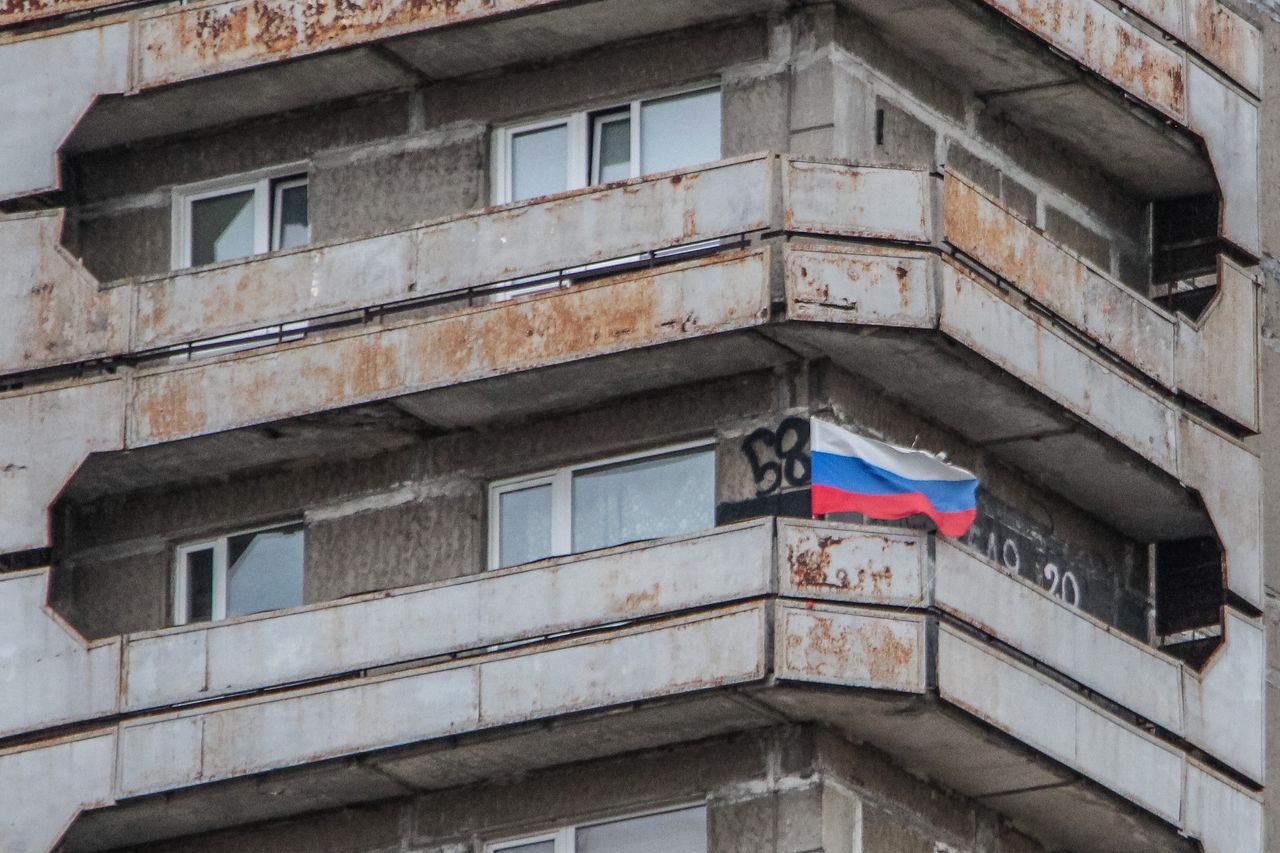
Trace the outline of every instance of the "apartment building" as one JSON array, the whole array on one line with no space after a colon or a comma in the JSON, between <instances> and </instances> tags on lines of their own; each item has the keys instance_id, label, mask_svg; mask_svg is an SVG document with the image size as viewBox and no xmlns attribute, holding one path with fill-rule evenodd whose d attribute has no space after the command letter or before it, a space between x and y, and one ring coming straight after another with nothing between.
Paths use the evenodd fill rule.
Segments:
<instances>
[{"instance_id":1,"label":"apartment building","mask_svg":"<svg viewBox=\"0 0 1280 853\"><path fill-rule=\"evenodd\" d=\"M645 0L0 0L0 852L316 851L320 853L1045 853L1049 851L1263 853L1280 833L1267 788L1280 731L1274 707L1280 552L1264 499L1276 480L1274 300L1280 209L1266 191L1279 177L1280 10L1244 0L839 0L828 2ZM956 539L926 521L811 514L812 419L945 456L981 478L975 526Z\"/></svg>"}]
</instances>

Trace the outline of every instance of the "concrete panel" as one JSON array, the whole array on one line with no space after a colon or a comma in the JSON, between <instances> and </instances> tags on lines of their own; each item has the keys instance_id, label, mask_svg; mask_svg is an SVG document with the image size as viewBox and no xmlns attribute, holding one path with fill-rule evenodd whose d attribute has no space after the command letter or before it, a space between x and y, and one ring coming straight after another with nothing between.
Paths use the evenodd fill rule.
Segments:
<instances>
[{"instance_id":1,"label":"concrete panel","mask_svg":"<svg viewBox=\"0 0 1280 853\"><path fill-rule=\"evenodd\" d=\"M1243 426L1255 431L1259 430L1259 336L1261 328L1259 309L1259 285L1255 279L1224 256L1219 258L1218 273L1219 293L1197 324L1180 315L1178 324L1177 367L1177 389L1227 415Z\"/></svg>"},{"instance_id":2,"label":"concrete panel","mask_svg":"<svg viewBox=\"0 0 1280 853\"><path fill-rule=\"evenodd\" d=\"M0 103L4 104L5 120L0 125L0 147L5 168L0 172L0 200L58 189L59 183L57 150L77 120L98 95L123 91L128 81L129 24L115 24L110 26L46 35L0 46Z\"/></svg>"},{"instance_id":3,"label":"concrete panel","mask_svg":"<svg viewBox=\"0 0 1280 853\"><path fill-rule=\"evenodd\" d=\"M864 688L920 693L926 690L926 621L923 615L891 615L873 611L811 604L779 606L775 671L778 678Z\"/></svg>"},{"instance_id":4,"label":"concrete panel","mask_svg":"<svg viewBox=\"0 0 1280 853\"><path fill-rule=\"evenodd\" d=\"M0 27L6 27L14 24L86 11L115 4L117 0L0 0Z\"/></svg>"},{"instance_id":5,"label":"concrete panel","mask_svg":"<svg viewBox=\"0 0 1280 853\"><path fill-rule=\"evenodd\" d=\"M1131 0L1126 5L1132 10L1176 37L1183 38L1185 33L1184 10L1185 0ZM1209 3L1217 0L1208 0Z\"/></svg>"},{"instance_id":6,"label":"concrete panel","mask_svg":"<svg viewBox=\"0 0 1280 853\"><path fill-rule=\"evenodd\" d=\"M784 250L788 315L798 320L928 328L936 324L937 315L931 278L932 259L924 253L894 252L867 247L858 251L826 246L789 243Z\"/></svg>"},{"instance_id":7,"label":"concrete panel","mask_svg":"<svg viewBox=\"0 0 1280 853\"><path fill-rule=\"evenodd\" d=\"M50 543L47 511L67 480L91 452L122 449L123 443L123 417L126 382L122 379L106 379L53 387L39 391L20 391L0 396L0 477L0 553L47 547Z\"/></svg>"},{"instance_id":8,"label":"concrete panel","mask_svg":"<svg viewBox=\"0 0 1280 853\"><path fill-rule=\"evenodd\" d=\"M1134 450L1167 472L1177 472L1177 415L1169 405L1071 339L1039 315L1024 313L989 285L948 261L943 266L942 330Z\"/></svg>"},{"instance_id":9,"label":"concrete panel","mask_svg":"<svg viewBox=\"0 0 1280 853\"><path fill-rule=\"evenodd\" d=\"M1094 0L985 0L991 5L1102 77L1174 118L1185 120L1187 101L1184 58L1179 53L1126 21L1116 12Z\"/></svg>"},{"instance_id":10,"label":"concrete panel","mask_svg":"<svg viewBox=\"0 0 1280 853\"><path fill-rule=\"evenodd\" d=\"M556 649L527 653L479 665L481 725L488 726L517 722L553 715L632 702L656 697L757 680L765 676L766 606L759 604L620 634L599 641L583 640Z\"/></svg>"},{"instance_id":11,"label":"concrete panel","mask_svg":"<svg viewBox=\"0 0 1280 853\"><path fill-rule=\"evenodd\" d=\"M988 647L943 625L939 630L938 673L940 696L1174 824L1181 819L1184 756L1138 729L1105 712L1034 671L999 655Z\"/></svg>"},{"instance_id":12,"label":"concrete panel","mask_svg":"<svg viewBox=\"0 0 1280 853\"><path fill-rule=\"evenodd\" d=\"M944 180L944 239L1056 313L1087 336L1099 342L1170 389L1176 380L1174 364L1178 327L1173 317L1101 272L1093 269L1035 228L1015 216L975 186L952 174Z\"/></svg>"},{"instance_id":13,"label":"concrete panel","mask_svg":"<svg viewBox=\"0 0 1280 853\"><path fill-rule=\"evenodd\" d=\"M1185 0L1188 7L1186 21L1186 40L1190 47L1255 95L1261 95L1262 79L1262 34L1257 28L1216 0Z\"/></svg>"},{"instance_id":14,"label":"concrete panel","mask_svg":"<svg viewBox=\"0 0 1280 853\"><path fill-rule=\"evenodd\" d=\"M892 532L882 529L793 520L779 520L779 583L782 594L794 597L914 607L925 602L924 582L927 548L923 534L915 532Z\"/></svg>"},{"instance_id":15,"label":"concrete panel","mask_svg":"<svg viewBox=\"0 0 1280 853\"><path fill-rule=\"evenodd\" d=\"M643 618L768 593L771 568L772 522L764 520L653 544L627 546L588 556L568 558L530 568L493 572L435 586L343 601L301 611L253 617L196 628L181 628L129 639L126 654L126 692L123 702L125 709L147 708L458 652L631 619Z\"/></svg>"},{"instance_id":16,"label":"concrete panel","mask_svg":"<svg viewBox=\"0 0 1280 853\"><path fill-rule=\"evenodd\" d=\"M117 706L117 692L120 669L120 644L119 640L88 644L44 606L49 569L41 569L0 576L0 697L0 737L78 720L115 713Z\"/></svg>"},{"instance_id":17,"label":"concrete panel","mask_svg":"<svg viewBox=\"0 0 1280 853\"><path fill-rule=\"evenodd\" d=\"M929 217L930 179L927 172L899 169L885 169L836 164L788 160L784 184L784 224L789 231L927 243L932 239Z\"/></svg>"},{"instance_id":18,"label":"concrete panel","mask_svg":"<svg viewBox=\"0 0 1280 853\"><path fill-rule=\"evenodd\" d=\"M941 538L937 539L935 597L938 606L1099 693L1175 733L1184 734L1182 706L1182 666L1148 647L1128 638L1038 588Z\"/></svg>"},{"instance_id":19,"label":"concrete panel","mask_svg":"<svg viewBox=\"0 0 1280 853\"><path fill-rule=\"evenodd\" d=\"M443 736L476 726L478 668L466 666L370 680L351 686L327 688L273 697L208 711L194 711L167 718L149 719L121 725L117 797L129 797L296 765L357 752Z\"/></svg>"},{"instance_id":20,"label":"concrete panel","mask_svg":"<svg viewBox=\"0 0 1280 853\"><path fill-rule=\"evenodd\" d=\"M232 0L189 8L166 6L139 20L137 40L138 65L136 86L144 89L266 62L296 57L484 18L561 5L564 0L435 0L425 3L402 0L376 0L357 7L299 6L291 0Z\"/></svg>"},{"instance_id":21,"label":"concrete panel","mask_svg":"<svg viewBox=\"0 0 1280 853\"><path fill-rule=\"evenodd\" d=\"M1262 477L1260 460L1250 450L1200 421L1183 414L1180 423L1180 478L1199 493L1225 548L1225 565L1228 589L1261 610L1264 606L1262 548Z\"/></svg>"},{"instance_id":22,"label":"concrete panel","mask_svg":"<svg viewBox=\"0 0 1280 853\"><path fill-rule=\"evenodd\" d=\"M0 811L0 853L43 853L52 849L81 809L111 804L111 780L116 741L114 730L96 732L82 737L0 752L0 799L5 805Z\"/></svg>"},{"instance_id":23,"label":"concrete panel","mask_svg":"<svg viewBox=\"0 0 1280 853\"><path fill-rule=\"evenodd\" d=\"M1265 680L1267 671L1264 631L1261 623L1246 619L1228 608L1224 627L1226 641L1201 674L1189 669L1184 671L1183 688L1187 726L1186 739L1260 784L1265 783Z\"/></svg>"},{"instance_id":24,"label":"concrete panel","mask_svg":"<svg viewBox=\"0 0 1280 853\"><path fill-rule=\"evenodd\" d=\"M415 322L346 334L135 376L130 408L129 445L141 446L545 366L753 326L768 319L768 250L730 253L688 263ZM282 386L279 376L293 376L296 381Z\"/></svg>"},{"instance_id":25,"label":"concrete panel","mask_svg":"<svg viewBox=\"0 0 1280 853\"><path fill-rule=\"evenodd\" d=\"M48 213L0 218L0 309L0 373L13 373L121 353L127 341L130 292L124 289L100 291L94 278L59 245L63 213Z\"/></svg>"},{"instance_id":26,"label":"concrete panel","mask_svg":"<svg viewBox=\"0 0 1280 853\"><path fill-rule=\"evenodd\" d=\"M137 306L130 349L144 350L265 327L287 321L313 318L348 310L398 301L415 296L415 258L412 234L398 233L373 238L304 249L265 258L240 260L157 279L151 279L132 286L137 292Z\"/></svg>"},{"instance_id":27,"label":"concrete panel","mask_svg":"<svg viewBox=\"0 0 1280 853\"><path fill-rule=\"evenodd\" d=\"M1205 853L1261 853L1265 848L1263 826L1263 805L1258 796L1216 774L1194 759L1187 762L1187 788L1184 824L1188 832L1201 841Z\"/></svg>"},{"instance_id":28,"label":"concrete panel","mask_svg":"<svg viewBox=\"0 0 1280 853\"><path fill-rule=\"evenodd\" d=\"M622 186L557 195L550 200L513 205L425 227L418 232L417 292L424 294L442 292L625 257L652 250L763 230L771 226L771 198L777 158L756 156L741 160L728 160L704 169L633 180Z\"/></svg>"},{"instance_id":29,"label":"concrete panel","mask_svg":"<svg viewBox=\"0 0 1280 853\"><path fill-rule=\"evenodd\" d=\"M1223 199L1221 226L1221 235L1252 255L1261 255L1259 215L1258 107L1195 64L1191 64L1188 80L1189 104L1188 125L1205 139Z\"/></svg>"}]
</instances>

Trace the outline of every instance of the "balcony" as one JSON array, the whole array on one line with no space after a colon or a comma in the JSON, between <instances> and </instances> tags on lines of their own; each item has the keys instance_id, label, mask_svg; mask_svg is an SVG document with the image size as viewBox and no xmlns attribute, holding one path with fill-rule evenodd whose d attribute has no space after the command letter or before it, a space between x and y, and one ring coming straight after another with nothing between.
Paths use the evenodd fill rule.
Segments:
<instances>
[{"instance_id":1,"label":"balcony","mask_svg":"<svg viewBox=\"0 0 1280 853\"><path fill-rule=\"evenodd\" d=\"M1260 851L1260 803L1247 789L1190 754L1195 745L1247 777L1259 778L1262 729L1262 629L1249 619L1230 618L1226 643L1204 674L1120 635L955 543L920 532L809 521L763 519L688 536L631 545L456 580L224 622L131 635L86 645L41 608L47 569L3 577L5 644L19 651L3 671L29 703L6 706L0 730L10 737L58 722L84 721L68 737L0 750L0 782L12 831L24 850L47 850L79 809L62 850L96 850L273 817L312 807L319 792L334 806L617 752L755 727L777 720L820 721L886 751L962 793L982 798L1057 844L1102 851L1167 850L1179 831L1200 840L1211 853Z\"/></svg>"},{"instance_id":2,"label":"balcony","mask_svg":"<svg viewBox=\"0 0 1280 853\"><path fill-rule=\"evenodd\" d=\"M40 367L50 379L7 395L2 418L42 458L14 471L2 548L10 552L46 546L46 509L89 453L97 453L71 485L79 498L336 451L358 434L362 447L394 440L403 419L447 430L770 366L803 357L828 357L1023 470L1142 541L1217 532L1228 551L1229 589L1254 606L1261 602L1257 459L1231 435L1257 424L1257 297L1255 280L1225 258L1219 265L1219 297L1196 323L1171 313L1085 264L960 178L928 174L759 155L434 222L412 229L99 287L53 244L56 216L34 216L5 221L8 240L41 240L58 285L26 294L5 320L15 342L0 360L9 373ZM305 323L302 340L283 341L262 326ZM550 291L506 298L539 275ZM71 369L98 377L56 379Z\"/></svg>"}]
</instances>

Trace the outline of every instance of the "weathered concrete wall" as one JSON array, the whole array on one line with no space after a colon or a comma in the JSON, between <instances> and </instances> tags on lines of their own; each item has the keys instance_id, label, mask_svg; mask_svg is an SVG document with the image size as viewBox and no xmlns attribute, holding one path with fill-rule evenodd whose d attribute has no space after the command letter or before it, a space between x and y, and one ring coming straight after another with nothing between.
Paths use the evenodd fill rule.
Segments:
<instances>
[{"instance_id":1,"label":"weathered concrete wall","mask_svg":"<svg viewBox=\"0 0 1280 853\"><path fill-rule=\"evenodd\" d=\"M996 812L915 778L872 749L856 746L831 732L811 727L782 727L544 770L517 779L499 780L410 798L314 814L307 817L134 848L140 853L264 853L288 848L326 853L371 853L407 849L429 853L475 853L487 842L673 807L706 804L709 853L855 853L928 853L949 848L974 853L1036 853L1045 849L1007 824Z\"/></svg>"}]
</instances>

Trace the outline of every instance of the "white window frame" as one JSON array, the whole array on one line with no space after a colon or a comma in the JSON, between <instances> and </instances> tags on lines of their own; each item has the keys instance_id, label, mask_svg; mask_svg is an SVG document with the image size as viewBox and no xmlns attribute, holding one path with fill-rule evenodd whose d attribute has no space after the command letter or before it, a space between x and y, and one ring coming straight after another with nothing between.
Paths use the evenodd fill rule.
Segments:
<instances>
[{"instance_id":1,"label":"white window frame","mask_svg":"<svg viewBox=\"0 0 1280 853\"><path fill-rule=\"evenodd\" d=\"M174 270L192 267L192 205L196 202L243 191L252 191L254 195L254 246L252 256L274 250L278 245L278 215L276 201L276 186L309 184L309 174L306 162L284 164L267 169L174 187L172 191L171 244L171 264Z\"/></svg>"},{"instance_id":2,"label":"white window frame","mask_svg":"<svg viewBox=\"0 0 1280 853\"><path fill-rule=\"evenodd\" d=\"M565 124L569 133L566 192L597 185L598 169L599 134L596 120L629 111L631 139L631 178L641 177L641 136L640 119L642 106L648 102L711 90L724 90L719 80L711 80L619 103L603 104L599 107L495 128L492 146L492 204L512 204L512 179L511 158L513 137L524 132Z\"/></svg>"},{"instance_id":3,"label":"white window frame","mask_svg":"<svg viewBox=\"0 0 1280 853\"><path fill-rule=\"evenodd\" d=\"M271 230L270 251L279 250L283 241L282 225L283 191L301 186L308 187L308 208L309 206L309 175L302 174L291 178L276 179L268 182L271 189L272 198L271 203ZM310 219L308 210L308 221L307 230L309 243L310 237Z\"/></svg>"},{"instance_id":4,"label":"white window frame","mask_svg":"<svg viewBox=\"0 0 1280 853\"><path fill-rule=\"evenodd\" d=\"M214 553L211 590L211 610L210 621L218 621L227 619L227 597L228 543L230 538L288 527L300 527L304 524L302 518L235 530L220 535L182 544L176 547L172 573L172 616L174 626L191 624L191 617L189 609L187 557L192 552L212 549ZM302 533L305 541L305 526Z\"/></svg>"},{"instance_id":5,"label":"white window frame","mask_svg":"<svg viewBox=\"0 0 1280 853\"><path fill-rule=\"evenodd\" d=\"M554 830L538 834L514 837L486 843L482 853L502 853L513 848L552 840L555 844L555 853L576 853L576 834L578 830L606 824L617 823L668 813L708 807L706 801L699 801L676 806L670 806L563 826Z\"/></svg>"},{"instance_id":6,"label":"white window frame","mask_svg":"<svg viewBox=\"0 0 1280 853\"><path fill-rule=\"evenodd\" d=\"M491 571L500 568L501 519L500 500L504 494L544 485L551 485L551 498L552 552L546 559L572 554L572 488L574 475L578 472L696 450L715 450L715 439L705 438L601 459L597 459L523 476L492 482L489 487L488 516L489 521L487 566Z\"/></svg>"}]
</instances>

